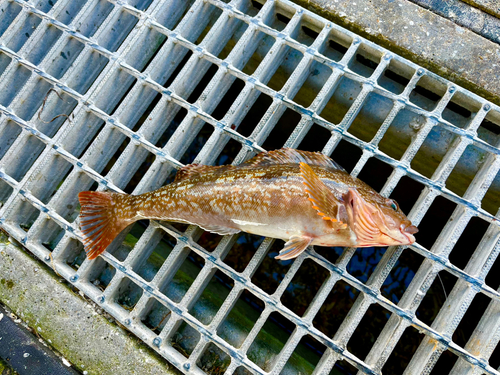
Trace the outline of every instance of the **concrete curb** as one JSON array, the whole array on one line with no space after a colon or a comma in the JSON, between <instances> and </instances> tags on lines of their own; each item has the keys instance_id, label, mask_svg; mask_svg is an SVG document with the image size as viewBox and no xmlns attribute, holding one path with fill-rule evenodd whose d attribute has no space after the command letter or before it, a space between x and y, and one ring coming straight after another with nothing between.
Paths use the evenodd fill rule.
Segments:
<instances>
[{"instance_id":1,"label":"concrete curb","mask_svg":"<svg viewBox=\"0 0 500 375\"><path fill-rule=\"evenodd\" d=\"M449 20L406 0L373 1L369 0L294 0L294 2L382 46L474 92L500 105L500 86L498 82L500 78L500 46L466 28L457 25Z\"/></svg>"},{"instance_id":2,"label":"concrete curb","mask_svg":"<svg viewBox=\"0 0 500 375\"><path fill-rule=\"evenodd\" d=\"M20 375L78 375L79 373L67 361L56 355L53 351L43 340L39 339L32 333L22 325L20 319L6 311L2 305L0 305L0 344L0 358L8 362L8 365Z\"/></svg>"},{"instance_id":3,"label":"concrete curb","mask_svg":"<svg viewBox=\"0 0 500 375\"><path fill-rule=\"evenodd\" d=\"M93 303L88 302L72 291L50 271L19 248L9 243L0 243L0 300L73 364L78 369L86 374L179 374L178 370L172 367L152 350L121 328L107 320Z\"/></svg>"},{"instance_id":4,"label":"concrete curb","mask_svg":"<svg viewBox=\"0 0 500 375\"><path fill-rule=\"evenodd\" d=\"M461 0L464 2L470 5L478 8L490 14L500 18L500 7L497 0Z\"/></svg>"}]
</instances>

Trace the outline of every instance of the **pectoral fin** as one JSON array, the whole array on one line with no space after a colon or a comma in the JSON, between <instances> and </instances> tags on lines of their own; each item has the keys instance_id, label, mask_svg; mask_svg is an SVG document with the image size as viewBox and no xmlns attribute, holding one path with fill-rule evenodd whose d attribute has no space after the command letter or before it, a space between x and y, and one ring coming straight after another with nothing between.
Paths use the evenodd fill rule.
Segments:
<instances>
[{"instance_id":1,"label":"pectoral fin","mask_svg":"<svg viewBox=\"0 0 500 375\"><path fill-rule=\"evenodd\" d=\"M292 259L296 257L302 253L311 243L313 239L309 237L296 236L292 236L285 244L284 248L280 252L278 256L274 259L285 260Z\"/></svg>"},{"instance_id":2,"label":"pectoral fin","mask_svg":"<svg viewBox=\"0 0 500 375\"><path fill-rule=\"evenodd\" d=\"M305 191L309 196L308 200L312 202L312 208L316 210L318 215L323 217L322 219L331 221L335 223L341 224L342 228L346 228L349 219L345 205L341 198L337 198L333 193L317 175L309 165L305 163L300 163L301 174L304 180L303 182L306 187Z\"/></svg>"}]
</instances>

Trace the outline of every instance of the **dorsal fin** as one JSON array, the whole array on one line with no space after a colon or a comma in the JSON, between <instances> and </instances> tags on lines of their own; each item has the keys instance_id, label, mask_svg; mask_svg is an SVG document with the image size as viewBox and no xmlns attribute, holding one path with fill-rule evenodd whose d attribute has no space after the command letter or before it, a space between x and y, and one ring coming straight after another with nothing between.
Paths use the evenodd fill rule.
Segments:
<instances>
[{"instance_id":1,"label":"dorsal fin","mask_svg":"<svg viewBox=\"0 0 500 375\"><path fill-rule=\"evenodd\" d=\"M206 172L213 171L220 168L224 167L226 166L214 166L194 164L190 164L183 167L177 171L174 182L178 182L187 178L190 178L196 175L198 175Z\"/></svg>"},{"instance_id":2,"label":"dorsal fin","mask_svg":"<svg viewBox=\"0 0 500 375\"><path fill-rule=\"evenodd\" d=\"M256 167L257 166L267 166L279 164L299 164L302 162L310 165L321 166L327 168L343 171L346 171L341 166L325 155L321 153L297 150L289 148L282 148L282 149L261 153L241 165L242 166Z\"/></svg>"}]
</instances>

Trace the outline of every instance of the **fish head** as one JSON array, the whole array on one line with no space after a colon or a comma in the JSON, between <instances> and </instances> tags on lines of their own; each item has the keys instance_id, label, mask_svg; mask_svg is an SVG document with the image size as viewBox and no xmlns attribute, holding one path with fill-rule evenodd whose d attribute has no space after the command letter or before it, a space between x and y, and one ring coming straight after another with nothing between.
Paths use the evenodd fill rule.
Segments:
<instances>
[{"instance_id":1,"label":"fish head","mask_svg":"<svg viewBox=\"0 0 500 375\"><path fill-rule=\"evenodd\" d=\"M361 247L403 245L408 245L415 242L414 234L418 232L418 230L400 209L398 205L394 200L377 195L368 196L366 200L356 189L350 189L345 197L347 213L348 213L350 226L357 236L357 246Z\"/></svg>"}]
</instances>

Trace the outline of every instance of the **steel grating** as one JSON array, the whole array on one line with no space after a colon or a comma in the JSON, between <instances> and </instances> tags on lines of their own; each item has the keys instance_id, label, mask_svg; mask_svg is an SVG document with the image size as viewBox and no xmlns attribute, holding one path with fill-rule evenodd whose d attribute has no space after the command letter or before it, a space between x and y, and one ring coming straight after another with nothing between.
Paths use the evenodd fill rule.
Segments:
<instances>
[{"instance_id":1,"label":"steel grating","mask_svg":"<svg viewBox=\"0 0 500 375\"><path fill-rule=\"evenodd\" d=\"M498 200L500 159L498 131L499 107L354 34L288 1L149 0L29 1L0 1L0 226L184 373L293 374L302 372L291 359L304 336L310 336L326 348L312 374L333 374L335 363L347 363L360 373L379 374L406 331L412 327L424 336L403 373L430 373L444 352L457 356L450 374L500 374L492 365L492 355L500 339L500 291L485 282L500 251ZM185 152L194 147L197 163L220 163L228 144L238 144L233 163L238 164L262 150L279 121L290 110L299 118L283 146L298 147L315 125L328 130L330 139L322 140L322 152L331 156L343 141L363 151L350 173L360 175L374 159L393 169L380 192L388 197L406 177L424 186L408 216L417 225L423 221L433 203L447 201L454 207L435 240L426 246L418 242L409 248L424 259L397 304L380 291L405 248L389 247L365 282L349 273L347 267L357 249L345 249L334 264L312 249L295 259L272 294L260 288L252 277L275 242L269 238L260 243L245 269L238 271L223 261L239 236L225 236L211 251L198 244L202 232L194 226L183 231L166 223L150 222L136 243L126 246L126 232L95 262L84 260L77 218L77 193L89 189L126 191L133 179L134 195L161 187L177 168L190 161ZM288 286L306 260L329 273L302 317L281 301ZM359 292L345 319L332 337L317 328L314 320L332 290L341 281ZM245 290L263 302L263 308L250 329L238 342L221 335L221 328ZM390 316L364 359L347 349L348 342L371 306L381 306ZM294 326L280 351L264 360L251 354L269 317L277 312ZM439 272L456 277L453 288L431 325L418 318L417 311ZM217 272L229 277L233 284L223 302L207 320L192 309ZM449 261L452 251L472 219L484 222L488 228L462 268ZM486 296L490 302L464 346L453 341L453 334L478 295ZM181 296L164 292L191 253L199 259L202 266ZM269 97L269 106L250 134L245 137L239 129L260 95ZM160 267L147 274L141 271L154 251L161 247L166 235L173 243ZM418 152L441 149L441 157L431 171L415 164ZM381 118L375 130L368 137L356 122L363 110ZM469 185L458 189L448 183L458 167L473 170ZM241 82L241 89L220 118L212 116L234 83ZM402 126L413 129L407 139L387 148L384 138L402 131ZM195 336L189 352L175 340L181 328ZM217 370L202 360L213 347L224 359ZM350 101L342 113L336 106L331 116L331 101ZM453 105L466 109L468 116L449 115ZM311 101L299 99L302 88L315 92ZM157 327L145 324L145 317L158 313ZM208 73L212 74L201 90L197 85ZM202 142L197 138L208 128L208 136ZM380 104L389 103L385 112L380 109ZM275 79L277 70L286 78ZM132 309L123 308L133 299Z\"/></svg>"}]
</instances>

